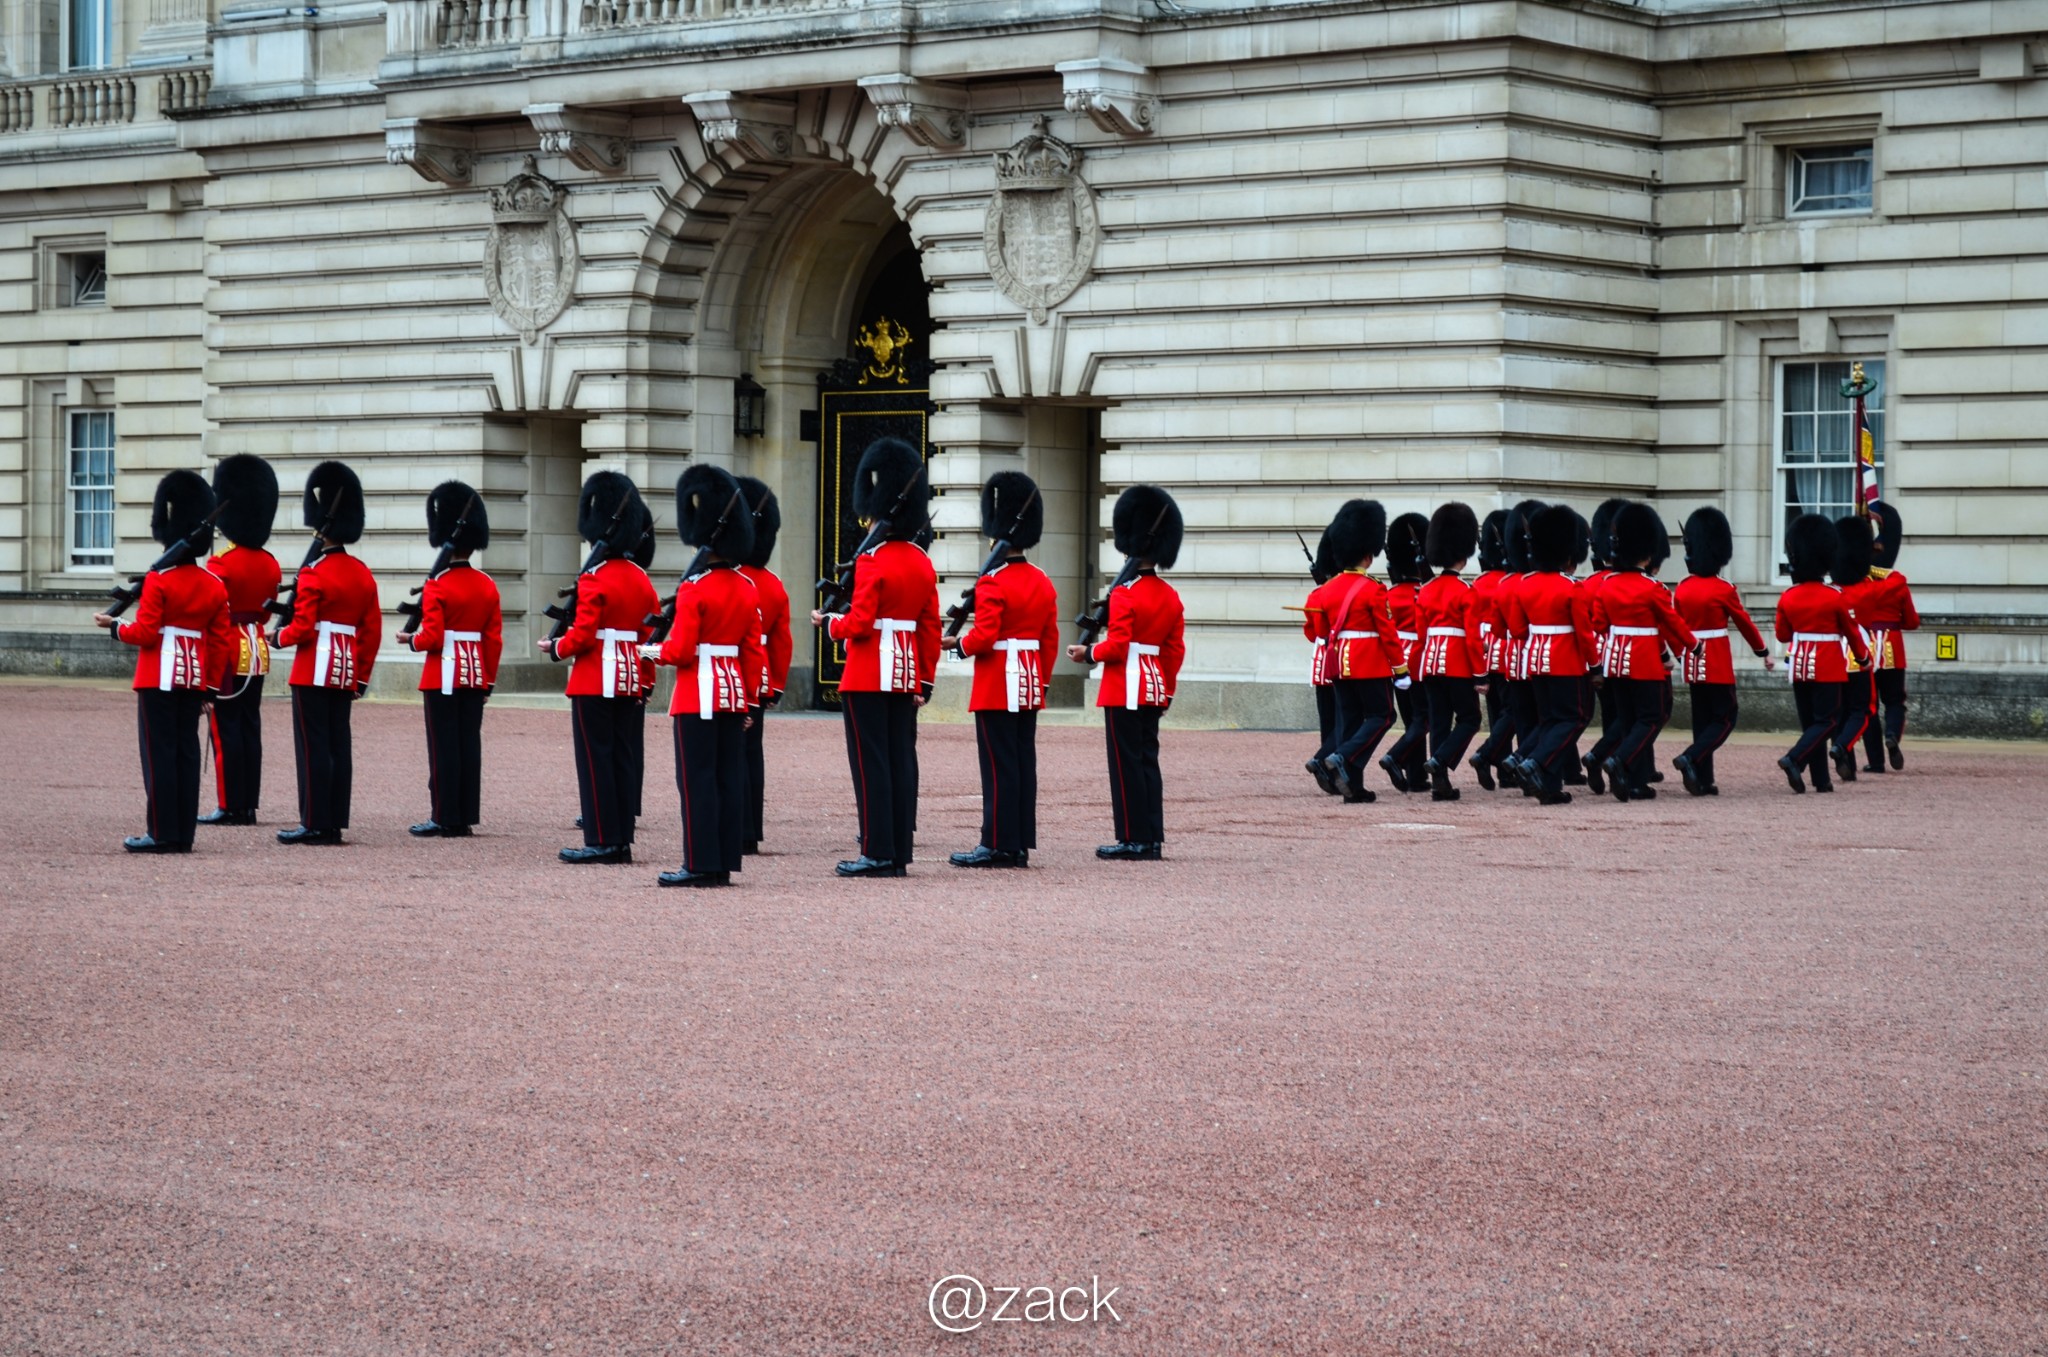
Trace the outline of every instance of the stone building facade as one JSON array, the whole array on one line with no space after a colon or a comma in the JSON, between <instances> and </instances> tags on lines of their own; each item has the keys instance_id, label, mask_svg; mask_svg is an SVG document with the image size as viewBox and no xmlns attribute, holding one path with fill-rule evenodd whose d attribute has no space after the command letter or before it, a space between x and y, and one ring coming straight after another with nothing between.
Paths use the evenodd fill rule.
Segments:
<instances>
[{"instance_id":1,"label":"stone building facade","mask_svg":"<svg viewBox=\"0 0 2048 1357\"><path fill-rule=\"evenodd\" d=\"M941 569L957 588L978 559L973 488L992 470L1021 465L1046 487L1046 563L1073 607L1109 568L1107 504L1134 481L1171 486L1190 526L1177 576L1191 613L1190 717L1271 725L1305 717L1304 651L1283 607L1306 587L1299 547L1347 496L1371 493L1397 511L1440 503L1648 496L1674 525L1698 503L1723 505L1739 533L1734 577L1759 605L1776 592L1781 523L1802 502L1847 507L1846 416L1834 389L1852 360L1881 375L1882 484L1912 532L1904 564L1931 619L1912 647L1931 684L2033 685L2048 601L2048 0L348 0L315 8L260 0L21 0L0 28L0 613L0 654L16 669L102 663L87 617L113 572L146 566L149 494L161 472L248 450L274 460L286 487L278 554L297 551L295 488L315 459L349 459L372 496L365 552L395 601L430 556L419 525L423 491L454 474L487 494L511 654L529 653L539 607L576 566L573 494L589 470L620 467L661 500L686 462L702 456L776 484L788 518L778 564L800 596L818 561L816 375L850 350L887 277L923 280ZM761 433L735 428L741 377L766 393ZM1956 636L1956 664L1935 661L1936 631Z\"/></svg>"}]
</instances>

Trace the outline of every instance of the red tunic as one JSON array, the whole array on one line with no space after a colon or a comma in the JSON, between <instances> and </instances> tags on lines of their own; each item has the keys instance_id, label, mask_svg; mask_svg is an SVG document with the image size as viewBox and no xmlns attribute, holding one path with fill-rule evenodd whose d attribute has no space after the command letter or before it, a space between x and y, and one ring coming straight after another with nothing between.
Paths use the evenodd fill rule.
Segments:
<instances>
[{"instance_id":1,"label":"red tunic","mask_svg":"<svg viewBox=\"0 0 2048 1357\"><path fill-rule=\"evenodd\" d=\"M1406 582L1390 585L1387 590L1389 608L1393 618L1397 636L1403 647L1400 665L1412 674L1418 672L1420 657L1420 634L1418 630L1416 599L1419 589L1418 585Z\"/></svg>"},{"instance_id":2,"label":"red tunic","mask_svg":"<svg viewBox=\"0 0 2048 1357\"><path fill-rule=\"evenodd\" d=\"M975 659L970 705L971 711L1037 711L1045 706L1045 689L1058 651L1060 623L1055 586L1039 567L1016 558L977 579L974 598L974 626L960 637L960 652Z\"/></svg>"},{"instance_id":3,"label":"red tunic","mask_svg":"<svg viewBox=\"0 0 2048 1357\"><path fill-rule=\"evenodd\" d=\"M1598 656L1592 617L1593 601L1589 593L1569 576L1555 572L1529 573L1513 577L1513 585L1501 592L1504 625L1514 639L1519 677L1583 675Z\"/></svg>"},{"instance_id":4,"label":"red tunic","mask_svg":"<svg viewBox=\"0 0 2048 1357\"><path fill-rule=\"evenodd\" d=\"M1473 588L1455 573L1446 572L1436 575L1420 587L1416 596L1418 630L1421 636L1421 667L1418 677L1472 677L1486 672L1486 663Z\"/></svg>"},{"instance_id":5,"label":"red tunic","mask_svg":"<svg viewBox=\"0 0 2048 1357\"><path fill-rule=\"evenodd\" d=\"M381 642L382 619L375 578L365 564L340 547L331 547L296 576L293 620L280 630L278 645L297 648L289 683L294 686L362 690L369 680Z\"/></svg>"},{"instance_id":6,"label":"red tunic","mask_svg":"<svg viewBox=\"0 0 2048 1357\"><path fill-rule=\"evenodd\" d=\"M1472 583L1472 620L1476 623L1481 651L1481 674L1505 673L1506 638L1500 619L1498 592L1507 575L1504 571L1490 570L1481 573Z\"/></svg>"},{"instance_id":7,"label":"red tunic","mask_svg":"<svg viewBox=\"0 0 2048 1357\"><path fill-rule=\"evenodd\" d=\"M266 606L278 596L282 571L275 557L265 549L228 545L210 558L206 568L226 585L230 624L239 633L234 660L229 672L232 676L262 675L269 671Z\"/></svg>"},{"instance_id":8,"label":"red tunic","mask_svg":"<svg viewBox=\"0 0 2048 1357\"><path fill-rule=\"evenodd\" d=\"M643 697L649 677L641 662L639 647L652 633L645 620L661 606L655 589L644 570L632 560L614 557L579 578L575 616L554 648L555 658L574 660L565 691L572 696Z\"/></svg>"},{"instance_id":9,"label":"red tunic","mask_svg":"<svg viewBox=\"0 0 2048 1357\"><path fill-rule=\"evenodd\" d=\"M1842 591L1830 584L1807 582L1794 585L1781 594L1775 613L1775 633L1778 640L1789 644L1788 673L1792 681L1841 682L1847 679L1849 655L1867 664L1870 654Z\"/></svg>"},{"instance_id":10,"label":"red tunic","mask_svg":"<svg viewBox=\"0 0 2048 1357\"><path fill-rule=\"evenodd\" d=\"M133 690L221 689L232 670L236 647L229 616L228 591L218 578L196 564L189 563L145 575L132 619L115 623L113 630L116 640L139 648Z\"/></svg>"},{"instance_id":11,"label":"red tunic","mask_svg":"<svg viewBox=\"0 0 2048 1357\"><path fill-rule=\"evenodd\" d=\"M1598 652L1594 665L1603 669L1608 662L1612 641L1609 632L1609 622L1604 605L1603 592L1606 585L1615 578L1618 572L1605 568L1595 571L1579 582L1580 589L1587 595L1589 613Z\"/></svg>"},{"instance_id":12,"label":"red tunic","mask_svg":"<svg viewBox=\"0 0 2048 1357\"><path fill-rule=\"evenodd\" d=\"M755 586L762 625L760 641L765 653L765 667L760 697L781 693L786 689L793 651L789 594L779 576L762 567L740 566L740 572Z\"/></svg>"},{"instance_id":13,"label":"red tunic","mask_svg":"<svg viewBox=\"0 0 2048 1357\"><path fill-rule=\"evenodd\" d=\"M1332 679L1367 679L1392 677L1396 672L1407 672L1405 647L1398 637L1386 587L1360 570L1340 574L1331 582L1346 581L1346 589L1337 595L1330 617Z\"/></svg>"},{"instance_id":14,"label":"red tunic","mask_svg":"<svg viewBox=\"0 0 2048 1357\"><path fill-rule=\"evenodd\" d=\"M656 661L679 671L669 711L671 716L694 715L706 720L719 713L744 713L759 701L758 678L768 664L761 638L762 623L758 589L740 566L717 565L679 584L674 621Z\"/></svg>"},{"instance_id":15,"label":"red tunic","mask_svg":"<svg viewBox=\"0 0 2048 1357\"><path fill-rule=\"evenodd\" d=\"M423 585L419 629L411 635L410 650L426 653L419 690L451 693L456 689L488 689L494 686L503 646L501 605L498 587L488 574L464 562L456 562Z\"/></svg>"},{"instance_id":16,"label":"red tunic","mask_svg":"<svg viewBox=\"0 0 2048 1357\"><path fill-rule=\"evenodd\" d=\"M1897 571L1874 567L1861 595L1852 595L1851 605L1858 620L1868 633L1878 669L1904 669L1908 666L1901 632L1918 629L1920 620L1906 577Z\"/></svg>"},{"instance_id":17,"label":"red tunic","mask_svg":"<svg viewBox=\"0 0 2048 1357\"><path fill-rule=\"evenodd\" d=\"M1185 627L1183 601L1171 585L1148 570L1110 593L1105 636L1091 648L1090 659L1104 665L1097 703L1098 707L1163 707L1171 701L1185 654Z\"/></svg>"},{"instance_id":18,"label":"red tunic","mask_svg":"<svg viewBox=\"0 0 2048 1357\"><path fill-rule=\"evenodd\" d=\"M845 644L845 665L839 686L841 692L921 692L933 681L940 652L940 613L934 568L925 552L913 543L887 540L855 559L852 597L846 612L829 618L828 635Z\"/></svg>"},{"instance_id":19,"label":"red tunic","mask_svg":"<svg viewBox=\"0 0 2048 1357\"><path fill-rule=\"evenodd\" d=\"M1360 576L1340 572L1312 590L1305 601L1303 629L1304 636L1313 642L1310 675L1312 685L1321 686L1333 683L1336 677L1330 640L1333 615L1341 605L1345 595Z\"/></svg>"},{"instance_id":20,"label":"red tunic","mask_svg":"<svg viewBox=\"0 0 2048 1357\"><path fill-rule=\"evenodd\" d=\"M1732 584L1720 577L1689 575L1678 583L1674 592L1674 607L1703 646L1684 657L1684 680L1689 683L1734 684L1735 678L1728 628L1732 623L1756 655L1766 655L1768 647Z\"/></svg>"},{"instance_id":21,"label":"red tunic","mask_svg":"<svg viewBox=\"0 0 2048 1357\"><path fill-rule=\"evenodd\" d=\"M1625 570L1614 572L1599 589L1597 606L1607 625L1604 670L1608 678L1658 680L1668 677L1662 654L1667 644L1673 653L1685 654L1697 647L1697 639L1675 609L1670 592L1661 582L1639 571Z\"/></svg>"}]
</instances>

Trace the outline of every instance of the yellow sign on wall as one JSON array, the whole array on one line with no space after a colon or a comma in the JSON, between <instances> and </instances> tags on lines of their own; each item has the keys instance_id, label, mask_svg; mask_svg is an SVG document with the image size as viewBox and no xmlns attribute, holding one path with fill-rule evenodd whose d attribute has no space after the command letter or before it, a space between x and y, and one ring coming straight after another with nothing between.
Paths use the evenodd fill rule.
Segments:
<instances>
[{"instance_id":1,"label":"yellow sign on wall","mask_svg":"<svg viewBox=\"0 0 2048 1357\"><path fill-rule=\"evenodd\" d=\"M1935 659L1942 661L1957 661L1959 638L1957 633L1936 633L1936 640Z\"/></svg>"}]
</instances>

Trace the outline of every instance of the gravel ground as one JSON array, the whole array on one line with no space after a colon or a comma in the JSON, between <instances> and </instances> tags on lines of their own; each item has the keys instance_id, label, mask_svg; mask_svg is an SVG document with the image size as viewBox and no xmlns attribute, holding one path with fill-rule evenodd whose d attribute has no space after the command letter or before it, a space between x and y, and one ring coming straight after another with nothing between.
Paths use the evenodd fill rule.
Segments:
<instances>
[{"instance_id":1,"label":"gravel ground","mask_svg":"<svg viewBox=\"0 0 2048 1357\"><path fill-rule=\"evenodd\" d=\"M98 687L0 687L1 786L12 878L0 908L0 1354L1130 1353L2048 1353L2048 1021L2043 1009L2045 768L2034 749L1910 744L1907 773L1793 799L1759 741L1721 755L1722 797L1540 809L1512 794L1343 807L1312 788L1299 735L1169 731L1169 861L1100 865L1088 850L1110 836L1099 730L1043 731L1041 845L1029 874L962 874L942 864L979 823L969 728L926 728L922 859L908 881L835 883L829 865L851 849L850 793L835 722L772 718L770 849L725 893L654 890L680 839L667 741L654 739L640 863L626 869L557 866L576 809L565 714L505 708L487 718L487 826L472 841L410 841L425 804L419 711L401 702L359 707L356 823L345 849L283 849L269 831L291 818L284 706L272 703L269 828L207 830L189 858L128 858L117 844L141 819L130 698ZM948 1336L928 1316L934 1282L969 1273L993 1288L979 1331ZM1063 1320L1026 1292L996 1321L1001 1286L1066 1288Z\"/></svg>"}]
</instances>

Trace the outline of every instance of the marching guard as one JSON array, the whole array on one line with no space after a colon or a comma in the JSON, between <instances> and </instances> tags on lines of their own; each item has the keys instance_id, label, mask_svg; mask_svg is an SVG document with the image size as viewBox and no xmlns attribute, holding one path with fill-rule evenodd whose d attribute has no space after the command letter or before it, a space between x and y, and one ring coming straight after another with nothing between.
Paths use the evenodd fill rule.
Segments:
<instances>
[{"instance_id":1,"label":"marching guard","mask_svg":"<svg viewBox=\"0 0 2048 1357\"><path fill-rule=\"evenodd\" d=\"M1429 719L1429 745L1425 769L1430 779L1433 801L1453 801L1461 795L1450 779L1481 725L1476 679L1486 668L1472 588L1460 576L1477 548L1480 524L1469 505L1452 502L1439 507L1429 520L1425 541L1426 564L1438 572L1417 591L1416 602L1422 676Z\"/></svg>"},{"instance_id":2,"label":"marching guard","mask_svg":"<svg viewBox=\"0 0 2048 1357\"><path fill-rule=\"evenodd\" d=\"M753 546L755 514L738 481L725 470L699 462L682 473L675 491L680 540L700 550L677 588L672 620L657 661L678 671L670 706L685 852L681 868L657 876L662 887L716 888L730 885L731 874L742 869L749 808L746 738L766 665L758 590L740 568Z\"/></svg>"},{"instance_id":3,"label":"marching guard","mask_svg":"<svg viewBox=\"0 0 2048 1357\"><path fill-rule=\"evenodd\" d=\"M1499 761L1519 785L1521 761L1530 754L1541 717L1535 687L1530 678L1522 644L1504 624L1502 650L1505 698L1509 714L1513 757L1504 757ZM1504 557L1505 575L1496 591L1496 608L1505 619L1514 596L1539 570L1533 552L1532 523L1546 505L1541 501L1525 500L1510 508L1504 527ZM1535 787L1523 786L1524 795L1536 796Z\"/></svg>"},{"instance_id":4,"label":"marching guard","mask_svg":"<svg viewBox=\"0 0 2048 1357\"><path fill-rule=\"evenodd\" d=\"M1330 532L1325 527L1312 560L1311 570L1314 586L1302 605L1304 636L1312 642L1310 680L1318 717L1319 745L1305 766L1322 790L1335 796L1340 791L1324 763L1339 741L1335 678L1331 661L1330 622L1333 606L1352 583L1332 558Z\"/></svg>"},{"instance_id":5,"label":"marching guard","mask_svg":"<svg viewBox=\"0 0 2048 1357\"><path fill-rule=\"evenodd\" d=\"M785 584L768 566L778 541L781 516L778 497L758 478L739 477L745 504L752 506L753 540L739 570L756 588L762 625L760 639L765 655L765 667L745 735L748 786L746 834L742 852L755 855L765 837L765 712L778 706L787 687L793 652L790 598Z\"/></svg>"},{"instance_id":6,"label":"marching guard","mask_svg":"<svg viewBox=\"0 0 2048 1357\"><path fill-rule=\"evenodd\" d=\"M361 538L366 523L363 489L354 471L336 460L315 465L305 485L301 519L315 532L317 556L295 576L291 616L272 637L275 645L296 650L290 679L301 824L276 835L282 844L339 845L349 824L352 792L352 704L366 690L381 643L382 617L376 581L368 567L345 549Z\"/></svg>"},{"instance_id":7,"label":"marching guard","mask_svg":"<svg viewBox=\"0 0 2048 1357\"><path fill-rule=\"evenodd\" d=\"M1410 685L1405 646L1398 636L1386 587L1365 572L1386 545L1387 523L1383 506L1376 501L1354 499L1341 506L1326 533L1332 560L1341 570L1328 587L1337 586L1328 596L1330 640L1328 665L1335 689L1337 734L1331 753L1324 758L1325 777L1348 804L1373 803L1376 795L1364 785L1364 771L1394 720L1396 688Z\"/></svg>"},{"instance_id":8,"label":"marching guard","mask_svg":"<svg viewBox=\"0 0 2048 1357\"><path fill-rule=\"evenodd\" d=\"M95 624L109 629L115 640L139 649L132 687L136 694L138 738L146 801L146 833L125 838L122 847L130 853L188 853L192 848L198 816L200 777L200 723L203 705L232 663L234 642L226 587L198 563L195 552L167 568L154 568L143 577L134 619L124 622L108 611L95 614ZM199 552L210 534L206 520L216 507L213 491L198 473L180 470L163 476L154 495L151 535L166 548L197 535Z\"/></svg>"},{"instance_id":9,"label":"marching guard","mask_svg":"<svg viewBox=\"0 0 2048 1357\"><path fill-rule=\"evenodd\" d=\"M1523 694L1535 707L1535 719L1523 752L1513 762L1521 788L1545 805L1570 803L1572 794L1565 790L1565 774L1575 745L1592 715L1592 693L1587 669L1597 658L1592 597L1573 580L1572 573L1587 554L1589 533L1584 520L1567 505L1544 506L1526 519L1529 569L1502 591L1503 626L1510 636L1513 671L1522 674Z\"/></svg>"},{"instance_id":10,"label":"marching guard","mask_svg":"<svg viewBox=\"0 0 2048 1357\"><path fill-rule=\"evenodd\" d=\"M468 837L480 819L481 731L485 705L495 684L503 645L500 593L491 577L471 563L472 554L488 547L489 520L480 494L461 481L447 481L431 492L425 501L429 544L446 554L446 562L423 583L416 629L403 631L397 639L412 651L425 654L421 680L429 769L430 819L409 828L416 837Z\"/></svg>"},{"instance_id":11,"label":"marching guard","mask_svg":"<svg viewBox=\"0 0 2048 1357\"><path fill-rule=\"evenodd\" d=\"M1836 525L1823 515L1805 513L1787 528L1786 553L1793 584L1779 596L1774 623L1775 638L1788 645L1787 666L1802 734L1778 764L1795 794L1807 790L1801 774L1809 776L1815 792L1833 791L1828 765L1828 741L1840 723L1842 688L1848 676L1849 655L1867 664L1870 656L1850 606L1839 589L1825 581L1834 564L1839 543Z\"/></svg>"},{"instance_id":12,"label":"marching guard","mask_svg":"<svg viewBox=\"0 0 2048 1357\"><path fill-rule=\"evenodd\" d=\"M1669 716L1669 674L1663 658L1666 647L1674 654L1690 655L1699 643L1677 612L1669 591L1651 574L1668 554L1668 532L1654 509L1646 503L1629 502L1616 513L1613 526L1613 573L1599 589L1596 615L1606 623L1602 683L1614 689L1619 736L1603 765L1611 793L1619 801L1654 799L1655 789L1650 785L1655 741Z\"/></svg>"},{"instance_id":13,"label":"marching guard","mask_svg":"<svg viewBox=\"0 0 2048 1357\"><path fill-rule=\"evenodd\" d=\"M1859 630L1875 656L1875 643L1864 621L1866 608L1872 597L1875 538L1873 521L1859 512L1837 519L1838 544L1830 575L1856 618ZM1876 714L1877 699L1873 665L1850 661L1843 685L1841 715L1831 742L1836 775L1845 783L1857 780L1856 754Z\"/></svg>"},{"instance_id":14,"label":"marching guard","mask_svg":"<svg viewBox=\"0 0 2048 1357\"><path fill-rule=\"evenodd\" d=\"M1630 502L1624 498L1609 498L1596 507L1590 522L1588 564L1593 568L1579 584L1590 600L1599 654L1593 668L1595 675L1604 671L1609 646L1600 593L1614 575L1615 542L1613 529L1617 513ZM1583 777L1594 794L1606 794L1605 765L1624 732L1617 701L1618 688L1603 681L1595 685L1599 733L1590 749L1575 758L1576 769L1583 769Z\"/></svg>"},{"instance_id":15,"label":"marching guard","mask_svg":"<svg viewBox=\"0 0 2048 1357\"><path fill-rule=\"evenodd\" d=\"M1720 576L1733 555L1732 530L1723 512L1707 505L1694 511L1681 527L1689 576L1674 589L1674 606L1701 646L1686 655L1683 666L1690 696L1692 743L1672 760L1689 795L1718 795L1713 756L1735 729L1738 707L1729 627L1733 626L1768 670L1775 667L1766 644L1734 586Z\"/></svg>"},{"instance_id":16,"label":"marching guard","mask_svg":"<svg viewBox=\"0 0 2048 1357\"><path fill-rule=\"evenodd\" d=\"M277 559L265 549L275 520L280 491L274 471L264 459L250 454L233 454L217 465L213 477L213 494L221 509L215 532L229 543L214 553L205 567L227 587L230 623L237 634L235 658L219 691L211 695L208 706L216 776L217 809L201 817L198 823L220 825L255 825L260 799L262 756L261 702L270 659L266 630L269 608L277 596L282 576Z\"/></svg>"},{"instance_id":17,"label":"marching guard","mask_svg":"<svg viewBox=\"0 0 2048 1357\"><path fill-rule=\"evenodd\" d=\"M1505 637L1500 620L1498 591L1507 574L1505 567L1505 531L1508 511L1495 509L1481 522L1477 547L1480 573L1473 581L1472 613L1477 622L1483 669L1479 681L1484 697L1486 737L1468 760L1482 789L1496 791L1496 773L1507 747L1505 741L1513 737L1508 713L1504 671Z\"/></svg>"},{"instance_id":18,"label":"marching guard","mask_svg":"<svg viewBox=\"0 0 2048 1357\"><path fill-rule=\"evenodd\" d=\"M1905 763L1901 746L1907 714L1907 663L1902 632L1919 629L1920 620L1907 578L1895 568L1902 543L1902 521L1890 502L1877 501L1872 508L1880 526L1868 588L1851 604L1869 636L1875 663L1872 671L1877 701L1882 706L1882 722L1874 710L1864 736L1865 771L1875 773L1903 770Z\"/></svg>"}]
</instances>

